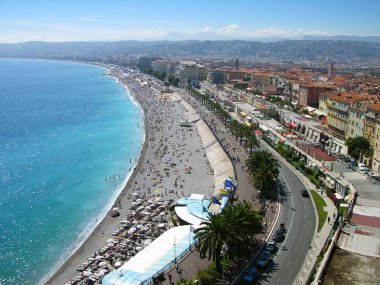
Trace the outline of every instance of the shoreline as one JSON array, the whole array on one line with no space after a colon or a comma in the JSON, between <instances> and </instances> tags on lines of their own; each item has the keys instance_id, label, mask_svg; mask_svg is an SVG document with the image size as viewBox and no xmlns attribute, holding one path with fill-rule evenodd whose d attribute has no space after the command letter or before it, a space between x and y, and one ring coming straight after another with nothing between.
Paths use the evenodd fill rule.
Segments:
<instances>
[{"instance_id":1,"label":"shoreline","mask_svg":"<svg viewBox=\"0 0 380 285\"><path fill-rule=\"evenodd\" d=\"M102 65L94 63L86 63L86 64L104 68L110 72L102 75L108 76L116 79L116 83L122 86L127 97L129 93L130 98L134 104L138 105L143 115L143 123L144 135L141 149L136 163L132 169L130 174L126 181L124 186L120 192L116 197L110 201L111 207L107 208L104 215L95 226L93 229L90 229L87 235L83 240L78 247L74 248L70 254L68 254L64 261L58 261L55 268L54 268L41 279L38 284L56 284L55 279L60 276L63 272L67 270L67 267L72 267L72 263L81 264L76 261L79 254L83 254L86 247L91 241L95 235L99 235L103 227L112 224L113 219L109 214L114 204L118 201L123 201L125 202L128 190L131 186L132 182L136 176L141 166L146 154L146 149L148 138L148 122L146 114L146 111L137 98L133 91L126 85L121 82L120 78L112 75L111 67L106 65ZM125 210L127 209L121 209L121 215L126 215ZM110 238L110 235L105 235L104 233L105 238ZM74 62L71 63L83 64L80 62Z\"/></svg>"},{"instance_id":2,"label":"shoreline","mask_svg":"<svg viewBox=\"0 0 380 285\"><path fill-rule=\"evenodd\" d=\"M126 217L130 212L131 201L129 197L133 191L151 196L150 188L154 194L158 192L165 199L175 199L195 193L200 193L210 196L214 194L215 182L214 175L209 172L209 162L206 150L202 144L202 135L196 126L192 128L182 128L178 126L186 113L186 108L178 101L167 99L166 93L161 93L161 88L155 80L143 74L129 73L125 77L125 69L119 66L107 65L100 65L104 68L111 69L111 73L104 75L118 78L118 83L123 86L143 112L145 138L137 163L127 183L115 201L118 201L116 205L123 205L120 209L120 217ZM120 227L120 219L109 216L112 206L107 213L82 244L49 277L45 279L43 284L66 284L74 277L81 274L75 269L105 245L107 240L115 236L111 235ZM140 81L149 81L152 86L143 85ZM190 168L190 174L185 170Z\"/></svg>"}]
</instances>

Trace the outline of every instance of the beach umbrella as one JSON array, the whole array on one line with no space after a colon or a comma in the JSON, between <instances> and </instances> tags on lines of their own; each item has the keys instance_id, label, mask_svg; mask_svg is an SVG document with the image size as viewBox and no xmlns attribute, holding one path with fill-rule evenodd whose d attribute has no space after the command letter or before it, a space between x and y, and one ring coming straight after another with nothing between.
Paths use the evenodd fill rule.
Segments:
<instances>
[{"instance_id":1,"label":"beach umbrella","mask_svg":"<svg viewBox=\"0 0 380 285\"><path fill-rule=\"evenodd\" d=\"M133 222L132 220L132 224L136 225L136 224L140 223L136 220L134 220Z\"/></svg>"},{"instance_id":2,"label":"beach umbrella","mask_svg":"<svg viewBox=\"0 0 380 285\"><path fill-rule=\"evenodd\" d=\"M150 239L146 239L148 240L145 240L143 244L145 245L149 245L152 241Z\"/></svg>"},{"instance_id":3,"label":"beach umbrella","mask_svg":"<svg viewBox=\"0 0 380 285\"><path fill-rule=\"evenodd\" d=\"M99 278L104 276L105 275L104 272L101 271L95 275Z\"/></svg>"},{"instance_id":4,"label":"beach umbrella","mask_svg":"<svg viewBox=\"0 0 380 285\"><path fill-rule=\"evenodd\" d=\"M138 251L140 251L144 248L142 247L138 246L140 247L136 247L137 252Z\"/></svg>"},{"instance_id":5,"label":"beach umbrella","mask_svg":"<svg viewBox=\"0 0 380 285\"><path fill-rule=\"evenodd\" d=\"M140 224L139 224L135 226L139 229L140 229L144 226Z\"/></svg>"},{"instance_id":6,"label":"beach umbrella","mask_svg":"<svg viewBox=\"0 0 380 285\"><path fill-rule=\"evenodd\" d=\"M128 232L128 235L131 235L136 232L136 228L130 228L132 229L128 230L127 234Z\"/></svg>"},{"instance_id":7,"label":"beach umbrella","mask_svg":"<svg viewBox=\"0 0 380 285\"><path fill-rule=\"evenodd\" d=\"M95 260L99 260L105 258L103 256L99 255L95 257Z\"/></svg>"},{"instance_id":8,"label":"beach umbrella","mask_svg":"<svg viewBox=\"0 0 380 285\"><path fill-rule=\"evenodd\" d=\"M113 239L109 239L105 242L110 243L115 241Z\"/></svg>"},{"instance_id":9,"label":"beach umbrella","mask_svg":"<svg viewBox=\"0 0 380 285\"><path fill-rule=\"evenodd\" d=\"M131 195L135 196L138 196L138 193L135 192Z\"/></svg>"},{"instance_id":10,"label":"beach umbrella","mask_svg":"<svg viewBox=\"0 0 380 285\"><path fill-rule=\"evenodd\" d=\"M142 199L136 199L135 203L136 202L137 203L141 203L142 201Z\"/></svg>"},{"instance_id":11,"label":"beach umbrella","mask_svg":"<svg viewBox=\"0 0 380 285\"><path fill-rule=\"evenodd\" d=\"M111 210L116 211L120 210L118 209L120 208L115 207Z\"/></svg>"},{"instance_id":12,"label":"beach umbrella","mask_svg":"<svg viewBox=\"0 0 380 285\"><path fill-rule=\"evenodd\" d=\"M99 263L98 266L102 267L107 265L107 262L103 261Z\"/></svg>"},{"instance_id":13,"label":"beach umbrella","mask_svg":"<svg viewBox=\"0 0 380 285\"><path fill-rule=\"evenodd\" d=\"M92 275L92 272L90 271L84 271L83 274L83 276L87 276L85 277L90 276Z\"/></svg>"},{"instance_id":14,"label":"beach umbrella","mask_svg":"<svg viewBox=\"0 0 380 285\"><path fill-rule=\"evenodd\" d=\"M163 216L167 214L163 211L159 213L159 216Z\"/></svg>"},{"instance_id":15,"label":"beach umbrella","mask_svg":"<svg viewBox=\"0 0 380 285\"><path fill-rule=\"evenodd\" d=\"M165 228L165 224L161 223L159 225L158 223L158 228Z\"/></svg>"},{"instance_id":16,"label":"beach umbrella","mask_svg":"<svg viewBox=\"0 0 380 285\"><path fill-rule=\"evenodd\" d=\"M147 209L147 211L151 209L151 207L150 206L146 206L145 209L146 211Z\"/></svg>"},{"instance_id":17,"label":"beach umbrella","mask_svg":"<svg viewBox=\"0 0 380 285\"><path fill-rule=\"evenodd\" d=\"M114 264L115 269L116 268L117 268L121 266L122 264L122 262L118 261Z\"/></svg>"},{"instance_id":18,"label":"beach umbrella","mask_svg":"<svg viewBox=\"0 0 380 285\"><path fill-rule=\"evenodd\" d=\"M128 224L130 222L127 220L123 220L119 222L122 224Z\"/></svg>"},{"instance_id":19,"label":"beach umbrella","mask_svg":"<svg viewBox=\"0 0 380 285\"><path fill-rule=\"evenodd\" d=\"M158 197L154 199L154 202L157 202L161 201L161 197Z\"/></svg>"}]
</instances>

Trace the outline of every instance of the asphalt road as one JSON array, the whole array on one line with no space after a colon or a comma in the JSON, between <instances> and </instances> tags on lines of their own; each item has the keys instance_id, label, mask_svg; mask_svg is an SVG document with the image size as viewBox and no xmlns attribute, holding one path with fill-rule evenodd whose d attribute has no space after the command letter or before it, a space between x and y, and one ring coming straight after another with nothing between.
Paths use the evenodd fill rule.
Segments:
<instances>
[{"instance_id":1,"label":"asphalt road","mask_svg":"<svg viewBox=\"0 0 380 285\"><path fill-rule=\"evenodd\" d=\"M313 238L316 221L312 202L310 198L304 197L300 194L299 190L305 187L299 179L289 168L280 161L280 195L281 211L276 230L281 223L285 223L287 231L284 241L281 243L277 243L278 250L272 257L271 263L263 270L261 275L258 280L257 284L274 284L289 285L293 283L301 269L304 261L306 257Z\"/></svg>"}]
</instances>

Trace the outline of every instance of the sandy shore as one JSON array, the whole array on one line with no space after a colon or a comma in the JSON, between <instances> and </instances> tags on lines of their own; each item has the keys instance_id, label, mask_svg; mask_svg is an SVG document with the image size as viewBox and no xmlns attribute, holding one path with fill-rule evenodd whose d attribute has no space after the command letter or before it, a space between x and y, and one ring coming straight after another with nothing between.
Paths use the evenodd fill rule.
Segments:
<instances>
[{"instance_id":1,"label":"sandy shore","mask_svg":"<svg viewBox=\"0 0 380 285\"><path fill-rule=\"evenodd\" d=\"M119 228L121 220L129 214L131 202L130 195L133 191L147 196L158 193L164 197L174 199L194 193L200 193L209 196L215 192L215 182L214 171L208 159L199 134L197 127L187 128L178 126L186 114L186 110L181 102L181 98L174 95L160 93L161 86L154 86L154 81L147 85L140 84L142 77L133 75L126 76L121 68L111 68L110 76L118 78L120 83L128 87L129 91L140 104L144 111L146 138L136 167L126 186L117 199L116 203L120 210L121 216L113 219L109 214L105 217L81 246L59 269L45 284L65 284L78 274L76 268L106 244L107 239L111 238L113 232Z\"/></svg>"}]
</instances>

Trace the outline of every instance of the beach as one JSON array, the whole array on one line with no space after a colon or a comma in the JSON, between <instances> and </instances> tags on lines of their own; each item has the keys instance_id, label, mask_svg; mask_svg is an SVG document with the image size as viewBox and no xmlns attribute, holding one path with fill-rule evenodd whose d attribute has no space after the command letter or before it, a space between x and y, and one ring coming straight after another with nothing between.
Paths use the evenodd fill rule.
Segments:
<instances>
[{"instance_id":1,"label":"beach","mask_svg":"<svg viewBox=\"0 0 380 285\"><path fill-rule=\"evenodd\" d=\"M75 270L91 257L96 256L97 252L107 244L107 242L120 227L120 221L128 216L134 198L132 194L146 200L153 197L160 197L164 200L174 200L192 193L204 194L210 197L215 191L215 183L214 168L210 163L199 133L199 125L202 121L195 119L194 125L190 127L180 127L181 121L191 117L191 109L185 107L181 97L176 93L160 92L164 88L147 76L134 73L125 73L124 69L117 67L111 67L109 75L117 78L120 84L125 86L144 111L144 126L146 135L140 156L131 176L123 190L115 202L114 207L118 208L120 216L115 218L107 214L76 252L68 259L62 265L45 284L65 284L81 273ZM126 161L127 165L131 161Z\"/></svg>"}]
</instances>

